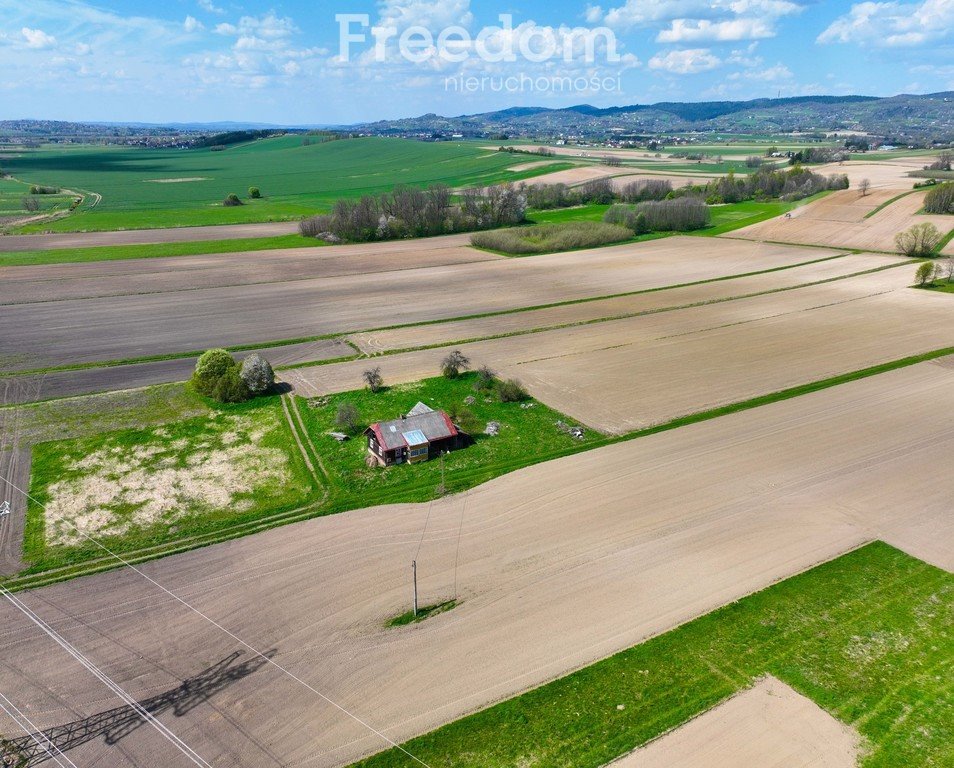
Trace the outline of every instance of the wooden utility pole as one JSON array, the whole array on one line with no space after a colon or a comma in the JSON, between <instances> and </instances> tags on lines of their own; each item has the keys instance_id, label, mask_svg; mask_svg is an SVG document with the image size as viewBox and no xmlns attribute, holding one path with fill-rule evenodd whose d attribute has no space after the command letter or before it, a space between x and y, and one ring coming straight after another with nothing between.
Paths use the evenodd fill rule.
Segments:
<instances>
[{"instance_id":1,"label":"wooden utility pole","mask_svg":"<svg viewBox=\"0 0 954 768\"><path fill-rule=\"evenodd\" d=\"M417 617L419 608L418 601L417 573L416 560L412 560L413 595L413 613L414 617Z\"/></svg>"}]
</instances>

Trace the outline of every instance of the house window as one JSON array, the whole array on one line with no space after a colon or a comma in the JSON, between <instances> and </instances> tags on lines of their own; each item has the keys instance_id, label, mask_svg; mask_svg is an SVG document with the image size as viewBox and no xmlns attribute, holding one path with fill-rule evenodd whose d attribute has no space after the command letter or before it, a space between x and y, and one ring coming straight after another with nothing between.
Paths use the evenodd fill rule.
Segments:
<instances>
[{"instance_id":1,"label":"house window","mask_svg":"<svg viewBox=\"0 0 954 768\"><path fill-rule=\"evenodd\" d=\"M423 456L428 454L428 446L418 448L414 448L410 450L409 455L412 458Z\"/></svg>"}]
</instances>

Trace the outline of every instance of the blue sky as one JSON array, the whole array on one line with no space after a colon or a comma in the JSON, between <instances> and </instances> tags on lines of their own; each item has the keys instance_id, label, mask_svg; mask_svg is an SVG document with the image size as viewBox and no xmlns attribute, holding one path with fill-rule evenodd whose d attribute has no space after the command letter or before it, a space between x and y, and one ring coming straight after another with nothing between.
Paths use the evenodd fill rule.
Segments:
<instances>
[{"instance_id":1,"label":"blue sky","mask_svg":"<svg viewBox=\"0 0 954 768\"><path fill-rule=\"evenodd\" d=\"M0 0L0 117L157 122L238 120L286 124L336 124L435 113L455 115L515 106L601 105L848 93L884 95L954 90L954 0L901 0L881 2L810 0L547 0L275 0L166 0L162 3L139 0ZM341 49L342 15L353 16L345 30L356 37L345 60ZM390 30L376 47L371 27Z\"/></svg>"}]
</instances>

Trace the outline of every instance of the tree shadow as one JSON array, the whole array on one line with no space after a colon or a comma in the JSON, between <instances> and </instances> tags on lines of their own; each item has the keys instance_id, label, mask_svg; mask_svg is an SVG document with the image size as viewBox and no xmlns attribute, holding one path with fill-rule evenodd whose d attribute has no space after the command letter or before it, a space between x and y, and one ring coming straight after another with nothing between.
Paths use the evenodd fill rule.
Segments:
<instances>
[{"instance_id":1,"label":"tree shadow","mask_svg":"<svg viewBox=\"0 0 954 768\"><path fill-rule=\"evenodd\" d=\"M0 739L0 765L18 768L33 768L53 759L51 755L57 755L102 737L105 745L115 745L147 722L136 709L128 705L113 709L62 725L12 739ZM226 688L261 669L278 652L273 649L239 664L235 664L243 652L237 651L194 676L185 680L177 687L161 694L138 702L145 711L156 717L171 710L174 717L182 717Z\"/></svg>"}]
</instances>

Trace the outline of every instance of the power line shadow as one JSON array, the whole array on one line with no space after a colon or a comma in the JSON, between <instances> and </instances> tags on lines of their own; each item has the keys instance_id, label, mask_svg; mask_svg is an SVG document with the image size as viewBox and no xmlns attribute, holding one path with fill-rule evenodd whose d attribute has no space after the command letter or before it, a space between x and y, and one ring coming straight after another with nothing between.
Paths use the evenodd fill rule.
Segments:
<instances>
[{"instance_id":1,"label":"power line shadow","mask_svg":"<svg viewBox=\"0 0 954 768\"><path fill-rule=\"evenodd\" d=\"M51 754L56 755L102 737L106 745L114 745L147 722L135 709L128 705L113 709L62 725L13 739L0 738L0 765L15 768L32 768L52 759ZM273 649L239 664L235 663L244 652L237 651L194 676L185 680L176 688L139 702L143 709L155 716L171 711L175 717L182 717L226 688L261 669L276 655L277 651Z\"/></svg>"}]
</instances>

